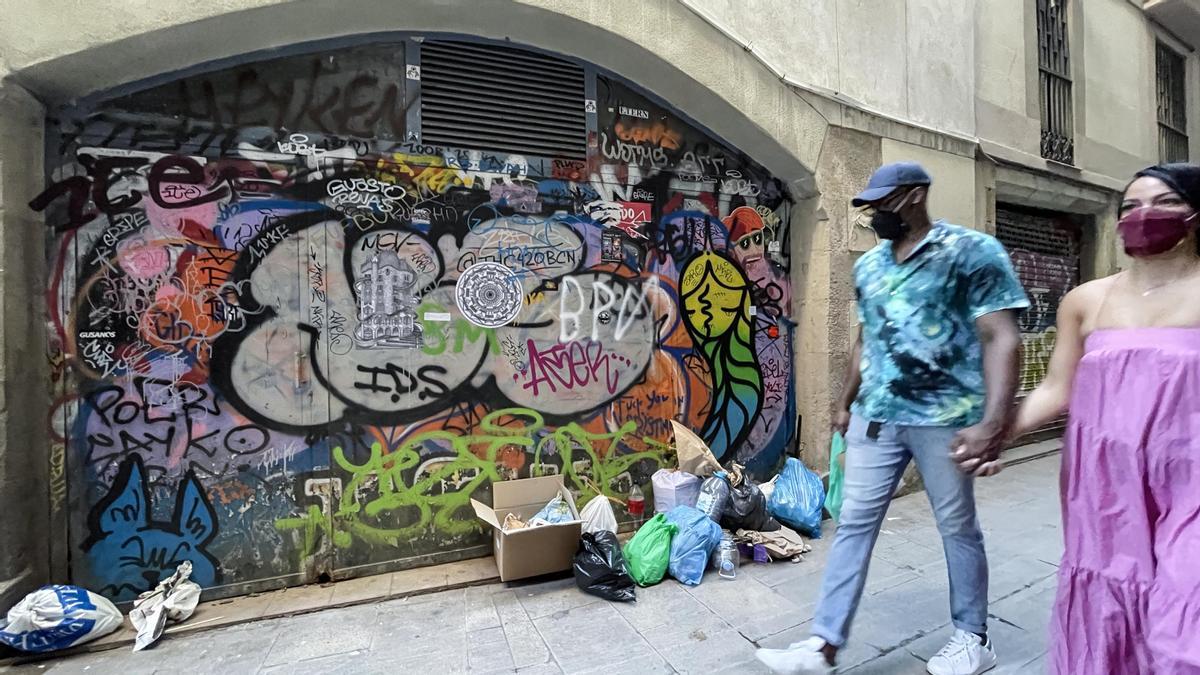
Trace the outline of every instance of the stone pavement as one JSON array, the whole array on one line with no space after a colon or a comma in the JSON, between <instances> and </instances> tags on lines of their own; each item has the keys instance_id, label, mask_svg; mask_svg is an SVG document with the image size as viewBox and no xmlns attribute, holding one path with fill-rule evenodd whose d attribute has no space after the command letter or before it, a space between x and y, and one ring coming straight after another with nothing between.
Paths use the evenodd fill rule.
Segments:
<instances>
[{"instance_id":1,"label":"stone pavement","mask_svg":"<svg viewBox=\"0 0 1200 675\"><path fill-rule=\"evenodd\" d=\"M689 589L669 579L657 586L639 590L637 604L614 604L578 591L570 578L519 584L496 584L250 623L176 637L168 636L150 650L135 654L124 648L15 667L12 672L113 674L156 673L443 673L460 672L501 673L763 673L753 656L756 646L779 647L807 636L829 540L828 532L802 564L743 565L736 580L727 581L710 574L701 585ZM978 496L991 564L991 632L1003 665L995 673L1040 673L1056 566L1061 551L1057 486L1059 457L1054 455L1016 466L979 483ZM924 673L924 663L950 636L945 569L938 536L923 493L895 500L880 538L849 648L843 653L842 671L858 675Z\"/></svg>"}]
</instances>

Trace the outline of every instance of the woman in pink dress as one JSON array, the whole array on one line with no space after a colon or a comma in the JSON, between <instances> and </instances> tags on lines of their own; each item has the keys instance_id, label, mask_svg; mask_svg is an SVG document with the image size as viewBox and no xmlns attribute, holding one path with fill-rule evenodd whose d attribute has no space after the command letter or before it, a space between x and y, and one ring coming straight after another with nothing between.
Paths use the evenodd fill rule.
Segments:
<instances>
[{"instance_id":1,"label":"woman in pink dress","mask_svg":"<svg viewBox=\"0 0 1200 675\"><path fill-rule=\"evenodd\" d=\"M1200 165L1168 164L1142 170L1125 190L1117 227L1132 264L1127 271L1082 285L1067 295L1059 308L1056 343L1045 381L1025 400L1015 421L1014 438L1040 427L1069 410L1070 420L1062 461L1061 490L1065 545L1052 619L1049 651L1050 671L1062 675L1165 675L1200 674L1200 240ZM998 467L983 465L976 473L989 474Z\"/></svg>"}]
</instances>

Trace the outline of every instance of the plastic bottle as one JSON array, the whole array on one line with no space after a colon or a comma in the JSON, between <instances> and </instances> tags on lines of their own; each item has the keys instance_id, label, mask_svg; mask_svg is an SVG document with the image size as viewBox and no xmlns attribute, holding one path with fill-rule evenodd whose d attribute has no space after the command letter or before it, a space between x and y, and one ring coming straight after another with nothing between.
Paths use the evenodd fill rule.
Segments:
<instances>
[{"instance_id":1,"label":"plastic bottle","mask_svg":"<svg viewBox=\"0 0 1200 675\"><path fill-rule=\"evenodd\" d=\"M718 572L719 576L725 579L735 579L740 561L740 556L737 547L732 538L728 533L724 533L722 538L714 555L713 563Z\"/></svg>"},{"instance_id":2,"label":"plastic bottle","mask_svg":"<svg viewBox=\"0 0 1200 675\"><path fill-rule=\"evenodd\" d=\"M645 507L645 500L644 495L639 486L635 484L630 493L627 502L627 509L629 514L635 523L640 525L644 519Z\"/></svg>"},{"instance_id":3,"label":"plastic bottle","mask_svg":"<svg viewBox=\"0 0 1200 675\"><path fill-rule=\"evenodd\" d=\"M699 496L695 507L703 512L712 520L719 523L720 519L728 505L731 489L727 474L723 471L717 471L702 484Z\"/></svg>"}]
</instances>

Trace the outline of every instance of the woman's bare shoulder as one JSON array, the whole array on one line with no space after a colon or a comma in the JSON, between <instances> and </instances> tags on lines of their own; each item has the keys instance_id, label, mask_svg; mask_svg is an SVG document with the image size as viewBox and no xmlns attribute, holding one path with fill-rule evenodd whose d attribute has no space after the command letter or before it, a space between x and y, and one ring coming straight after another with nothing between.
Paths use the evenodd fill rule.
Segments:
<instances>
[{"instance_id":1,"label":"woman's bare shoulder","mask_svg":"<svg viewBox=\"0 0 1200 675\"><path fill-rule=\"evenodd\" d=\"M1068 303L1081 307L1094 307L1103 300L1121 274L1117 274L1086 282L1076 287L1067 293L1063 301L1064 305Z\"/></svg>"},{"instance_id":2,"label":"woman's bare shoulder","mask_svg":"<svg viewBox=\"0 0 1200 675\"><path fill-rule=\"evenodd\" d=\"M1070 316L1082 322L1087 318L1093 317L1103 304L1114 284L1121 275L1117 274L1086 282L1076 287L1067 293L1060 304L1059 311L1060 318Z\"/></svg>"}]
</instances>

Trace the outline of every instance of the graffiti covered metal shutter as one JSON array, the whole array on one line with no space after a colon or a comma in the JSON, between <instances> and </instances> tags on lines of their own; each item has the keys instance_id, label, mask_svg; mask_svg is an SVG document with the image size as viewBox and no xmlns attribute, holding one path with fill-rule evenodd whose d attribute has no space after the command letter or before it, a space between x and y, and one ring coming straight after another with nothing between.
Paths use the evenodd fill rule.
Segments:
<instances>
[{"instance_id":1,"label":"graffiti covered metal shutter","mask_svg":"<svg viewBox=\"0 0 1200 675\"><path fill-rule=\"evenodd\" d=\"M997 210L997 237L1008 250L1019 278L1031 302L1030 309L1022 313L1019 322L1024 347L1018 393L1023 396L1033 390L1044 378L1055 341L1057 310L1064 296L1080 282L1080 239L1077 228L1066 218L1034 213L1000 205Z\"/></svg>"},{"instance_id":2,"label":"graffiti covered metal shutter","mask_svg":"<svg viewBox=\"0 0 1200 675\"><path fill-rule=\"evenodd\" d=\"M760 478L775 467L795 439L796 407L788 225L792 202L786 183L661 100L620 79L509 46L408 41L288 54L213 71L205 67L176 80L62 109L48 130L46 188L29 206L46 219L48 347L54 387L50 545L70 581L122 602L133 599L188 560L207 598L487 555L492 535L470 507L499 481L556 474L581 500L593 493L625 498L668 462L672 421L697 429L718 459L737 461ZM715 331L694 297L720 309L722 328ZM419 95L423 83L426 139L420 137Z\"/></svg>"},{"instance_id":3,"label":"graffiti covered metal shutter","mask_svg":"<svg viewBox=\"0 0 1200 675\"><path fill-rule=\"evenodd\" d=\"M571 62L530 51L495 45L450 41L428 41L421 45L421 112L423 141L430 143L581 159L586 157L585 77L583 68Z\"/></svg>"}]
</instances>

